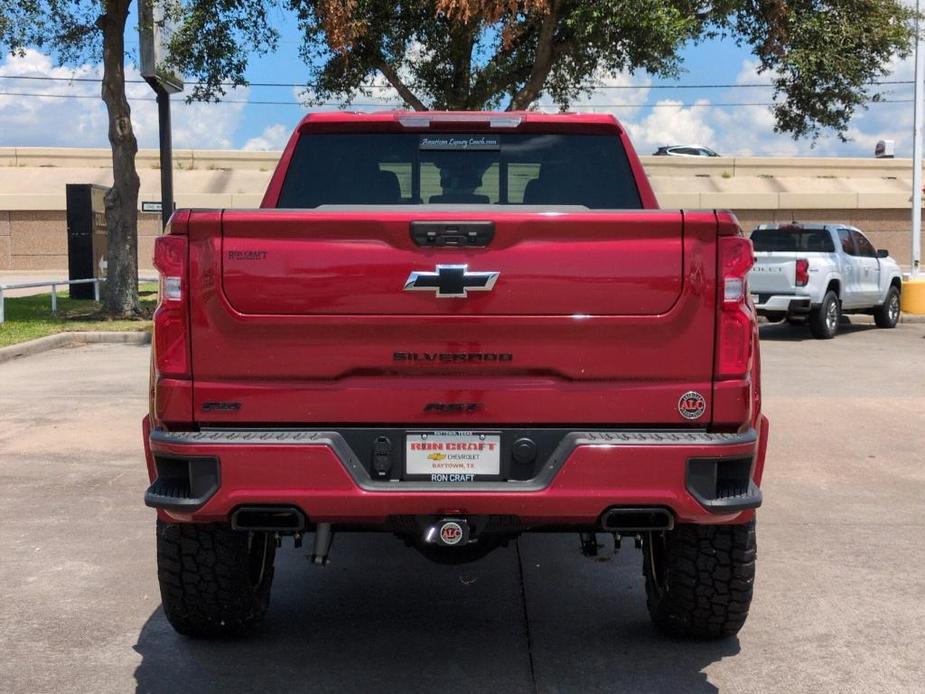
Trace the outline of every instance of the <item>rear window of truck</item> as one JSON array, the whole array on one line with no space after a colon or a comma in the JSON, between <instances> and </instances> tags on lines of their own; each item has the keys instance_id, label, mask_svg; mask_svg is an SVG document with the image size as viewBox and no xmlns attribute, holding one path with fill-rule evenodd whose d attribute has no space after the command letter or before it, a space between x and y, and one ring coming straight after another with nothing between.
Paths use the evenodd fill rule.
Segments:
<instances>
[{"instance_id":1,"label":"rear window of truck","mask_svg":"<svg viewBox=\"0 0 925 694\"><path fill-rule=\"evenodd\" d=\"M798 251L809 252L820 252L831 253L836 251L830 233L827 229L805 229L793 227L779 228L755 229L750 236L755 252L794 252Z\"/></svg>"},{"instance_id":2,"label":"rear window of truck","mask_svg":"<svg viewBox=\"0 0 925 694\"><path fill-rule=\"evenodd\" d=\"M372 133L366 134L306 134L299 139L284 180L278 208L313 208L325 205L578 205L590 209L640 209L642 205L629 162L619 138L613 135L587 135L557 134Z\"/></svg>"}]
</instances>

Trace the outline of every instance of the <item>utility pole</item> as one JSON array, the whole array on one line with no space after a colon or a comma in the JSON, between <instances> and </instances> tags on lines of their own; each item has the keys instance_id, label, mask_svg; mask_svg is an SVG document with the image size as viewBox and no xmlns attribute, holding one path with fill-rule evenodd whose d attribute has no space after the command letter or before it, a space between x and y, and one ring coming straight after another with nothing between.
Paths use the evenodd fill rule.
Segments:
<instances>
[{"instance_id":1,"label":"utility pole","mask_svg":"<svg viewBox=\"0 0 925 694\"><path fill-rule=\"evenodd\" d=\"M918 15L920 10L920 1L916 0L916 7L917 18L915 26L916 36L915 69L914 124L913 157L912 224L911 277L916 278L919 272L921 256L921 234L922 186L923 134L922 130L923 122L923 109L925 105L923 83L925 76L925 43L922 36Z\"/></svg>"}]
</instances>

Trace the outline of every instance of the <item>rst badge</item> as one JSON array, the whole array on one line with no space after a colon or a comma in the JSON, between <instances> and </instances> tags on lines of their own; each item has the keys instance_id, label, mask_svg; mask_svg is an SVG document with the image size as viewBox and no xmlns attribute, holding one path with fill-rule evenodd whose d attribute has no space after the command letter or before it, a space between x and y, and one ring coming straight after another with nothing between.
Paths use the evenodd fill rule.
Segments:
<instances>
[{"instance_id":1,"label":"rst badge","mask_svg":"<svg viewBox=\"0 0 925 694\"><path fill-rule=\"evenodd\" d=\"M440 298L466 298L469 291L491 291L501 272L495 271L469 271L467 265L437 265L434 272L420 271L412 271L404 284L404 291L432 291Z\"/></svg>"}]
</instances>

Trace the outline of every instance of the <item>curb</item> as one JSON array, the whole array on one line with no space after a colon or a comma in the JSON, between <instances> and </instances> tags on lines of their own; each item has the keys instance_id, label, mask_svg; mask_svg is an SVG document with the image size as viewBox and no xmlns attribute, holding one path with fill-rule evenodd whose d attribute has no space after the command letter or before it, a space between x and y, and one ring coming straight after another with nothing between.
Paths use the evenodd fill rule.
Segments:
<instances>
[{"instance_id":1,"label":"curb","mask_svg":"<svg viewBox=\"0 0 925 694\"><path fill-rule=\"evenodd\" d=\"M109 343L142 345L151 343L151 333L147 331L90 331L86 332L64 332L9 346L0 348L0 364L17 358L29 356L61 347L88 344Z\"/></svg>"}]
</instances>

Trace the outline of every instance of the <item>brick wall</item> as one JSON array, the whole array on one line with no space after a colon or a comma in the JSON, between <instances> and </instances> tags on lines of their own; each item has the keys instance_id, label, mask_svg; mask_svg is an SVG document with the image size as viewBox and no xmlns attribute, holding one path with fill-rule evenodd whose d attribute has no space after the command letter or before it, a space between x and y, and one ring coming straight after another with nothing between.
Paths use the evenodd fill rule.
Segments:
<instances>
[{"instance_id":1,"label":"brick wall","mask_svg":"<svg viewBox=\"0 0 925 694\"><path fill-rule=\"evenodd\" d=\"M908 267L911 262L911 224L909 211L900 209L854 209L845 211L833 210L741 210L735 212L747 233L760 223L800 221L815 222L847 223L861 229L878 249L887 249L901 266Z\"/></svg>"},{"instance_id":2,"label":"brick wall","mask_svg":"<svg viewBox=\"0 0 925 694\"><path fill-rule=\"evenodd\" d=\"M0 270L63 270L68 268L67 251L67 235L66 212L62 210L43 211L0 211ZM139 269L152 271L151 261L155 236L160 233L160 214L139 214Z\"/></svg>"},{"instance_id":3,"label":"brick wall","mask_svg":"<svg viewBox=\"0 0 925 694\"><path fill-rule=\"evenodd\" d=\"M0 211L0 270L62 270L67 268L66 214L62 211ZM911 258L911 244L909 212L901 209L854 209L850 210L740 210L735 212L747 232L760 223L794 221L847 222L863 230L877 248L886 248L901 265L908 266ZM139 213L139 269L150 271L154 237L160 232L160 215Z\"/></svg>"}]
</instances>

